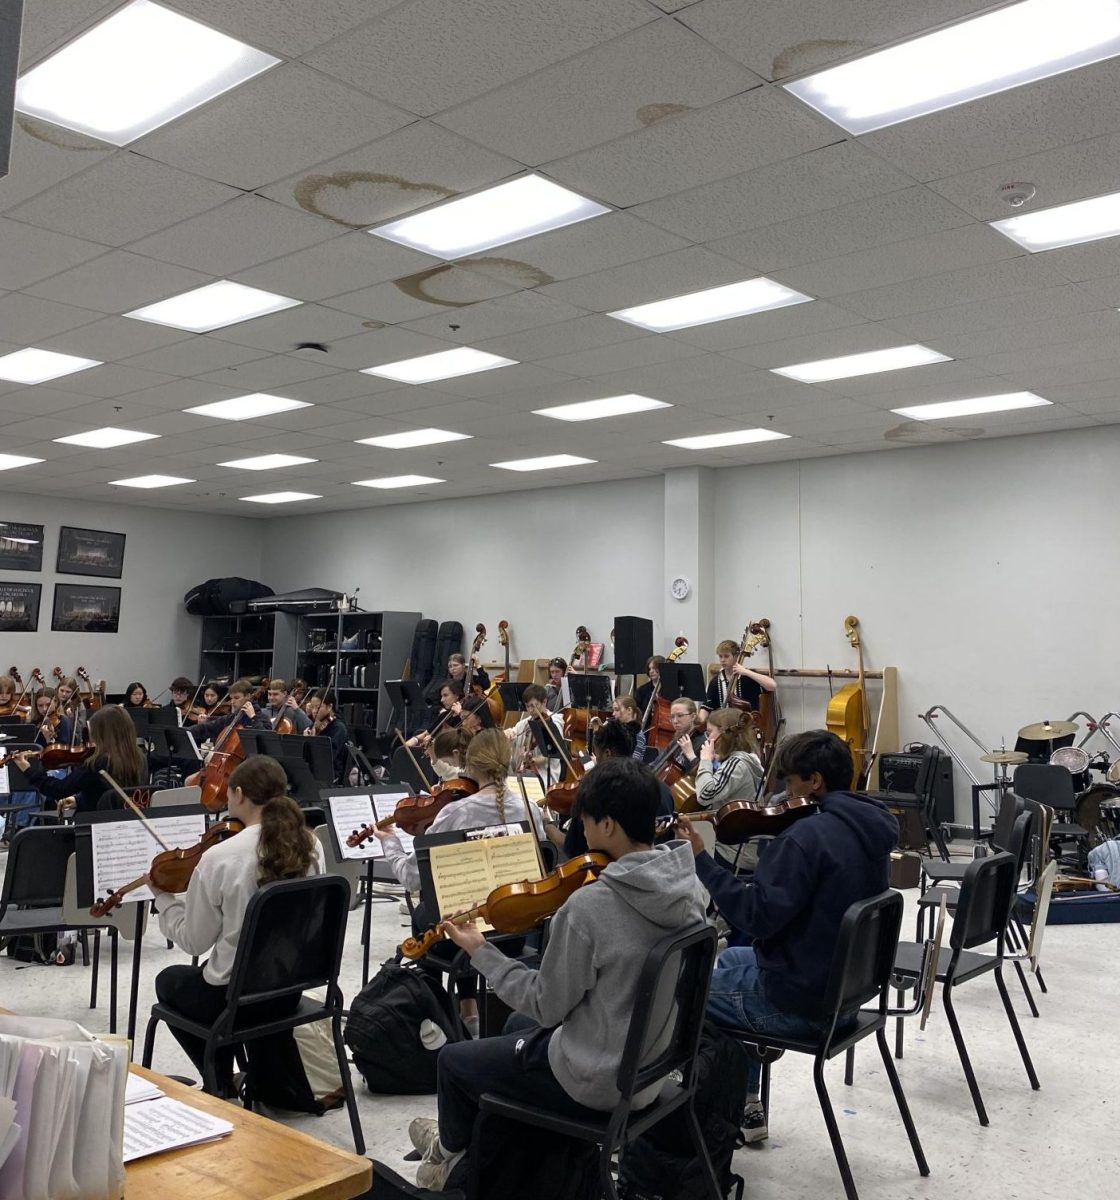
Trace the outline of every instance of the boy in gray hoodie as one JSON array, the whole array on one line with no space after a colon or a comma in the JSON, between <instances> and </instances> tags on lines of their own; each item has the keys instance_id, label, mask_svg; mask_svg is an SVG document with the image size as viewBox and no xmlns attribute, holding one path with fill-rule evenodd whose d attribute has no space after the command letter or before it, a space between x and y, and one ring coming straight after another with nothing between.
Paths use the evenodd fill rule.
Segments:
<instances>
[{"instance_id":1,"label":"boy in gray hoodie","mask_svg":"<svg viewBox=\"0 0 1120 1200\"><path fill-rule=\"evenodd\" d=\"M494 993L514 1010L503 1036L448 1045L441 1051L438 1067L438 1122L418 1118L410 1125L410 1138L425 1158L417 1172L417 1185L439 1190L469 1144L481 1094L487 1091L577 1117L609 1110L619 1100L616 1078L630 1023L638 977L649 949L664 936L705 920L705 897L695 873L689 846L681 841L652 846L661 790L651 771L631 759L613 758L600 763L580 784L576 810L582 818L589 849L605 852L613 860L594 882L579 889L553 917L547 949L537 970L508 959L472 925L443 925L448 936L470 955L472 966L487 978ZM654 1016L652 1028L659 1031L647 1052L650 1059L662 1051L673 1029L670 1004ZM633 1098L636 1109L652 1102L658 1090L656 1085Z\"/></svg>"}]
</instances>

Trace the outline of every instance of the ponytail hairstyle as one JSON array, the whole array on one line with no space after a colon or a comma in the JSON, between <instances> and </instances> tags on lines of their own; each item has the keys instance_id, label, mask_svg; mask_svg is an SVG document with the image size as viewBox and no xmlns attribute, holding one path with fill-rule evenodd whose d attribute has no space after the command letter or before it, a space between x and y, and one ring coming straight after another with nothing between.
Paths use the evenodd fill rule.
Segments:
<instances>
[{"instance_id":1,"label":"ponytail hairstyle","mask_svg":"<svg viewBox=\"0 0 1120 1200\"><path fill-rule=\"evenodd\" d=\"M709 713L708 726L720 731L715 746L716 754L723 760L735 751L757 755L757 744L752 723L748 715L740 710L733 708L722 708Z\"/></svg>"},{"instance_id":2,"label":"ponytail hairstyle","mask_svg":"<svg viewBox=\"0 0 1120 1200\"><path fill-rule=\"evenodd\" d=\"M286 795L287 777L279 763L265 755L255 755L246 759L233 770L228 783L229 789L240 788L245 799L261 809L261 828L258 846L258 885L280 880L304 878L316 858L314 837L306 823L303 810Z\"/></svg>"},{"instance_id":3,"label":"ponytail hairstyle","mask_svg":"<svg viewBox=\"0 0 1120 1200\"><path fill-rule=\"evenodd\" d=\"M115 705L104 707L94 712L89 721L88 732L94 748L84 763L93 769L98 758L107 759L107 771L124 787L138 786L146 782L148 776L147 763L137 744L137 732L132 720L122 708Z\"/></svg>"},{"instance_id":4,"label":"ponytail hairstyle","mask_svg":"<svg viewBox=\"0 0 1120 1200\"><path fill-rule=\"evenodd\" d=\"M505 823L505 802L506 782L511 760L511 745L503 731L493 728L482 730L473 737L467 747L465 761L465 773L482 786L493 785L497 793L497 804L500 820Z\"/></svg>"}]
</instances>

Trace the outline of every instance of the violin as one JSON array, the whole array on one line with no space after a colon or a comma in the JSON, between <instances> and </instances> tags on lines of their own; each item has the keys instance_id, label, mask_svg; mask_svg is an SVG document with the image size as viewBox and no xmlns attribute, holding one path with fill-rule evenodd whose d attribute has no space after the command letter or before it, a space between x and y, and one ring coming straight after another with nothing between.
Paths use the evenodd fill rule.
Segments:
<instances>
[{"instance_id":1,"label":"violin","mask_svg":"<svg viewBox=\"0 0 1120 1200\"><path fill-rule=\"evenodd\" d=\"M714 823L717 841L723 844L736 845L758 836L778 834L798 820L816 812L819 804L815 799L780 796L767 801L730 801L717 809L677 814L677 816L662 818L658 823L658 833L668 831L676 820Z\"/></svg>"},{"instance_id":2,"label":"violin","mask_svg":"<svg viewBox=\"0 0 1120 1200\"><path fill-rule=\"evenodd\" d=\"M490 892L485 902L446 919L450 923L462 924L480 916L498 932L512 934L526 933L557 912L580 887L594 881L611 860L604 854L592 851L571 859L542 879L501 885ZM399 949L403 957L414 960L423 956L445 936L441 923L417 938L406 938Z\"/></svg>"},{"instance_id":3,"label":"violin","mask_svg":"<svg viewBox=\"0 0 1120 1200\"><path fill-rule=\"evenodd\" d=\"M368 824L351 832L345 841L348 847L357 848L373 837L376 830L384 831L395 825L407 834L414 836L421 834L430 826L440 811L451 803L463 799L479 791L479 785L473 780L462 776L435 784L428 793L404 797L397 804L393 814L372 824Z\"/></svg>"},{"instance_id":4,"label":"violin","mask_svg":"<svg viewBox=\"0 0 1120 1200\"><path fill-rule=\"evenodd\" d=\"M194 871L206 851L242 830L244 826L239 820L230 819L211 826L194 846L161 851L153 857L147 874L131 881L92 905L88 912L93 918L103 917L122 903L126 895L150 882L156 890L179 894L186 891Z\"/></svg>"}]
</instances>

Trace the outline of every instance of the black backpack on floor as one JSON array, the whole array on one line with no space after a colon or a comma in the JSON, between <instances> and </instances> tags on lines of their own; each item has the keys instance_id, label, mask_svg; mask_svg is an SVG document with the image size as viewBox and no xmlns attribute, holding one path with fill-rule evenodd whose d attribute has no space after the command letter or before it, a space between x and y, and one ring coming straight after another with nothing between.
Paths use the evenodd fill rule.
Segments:
<instances>
[{"instance_id":1,"label":"black backpack on floor","mask_svg":"<svg viewBox=\"0 0 1120 1200\"><path fill-rule=\"evenodd\" d=\"M344 1040L353 1052L353 1060L371 1092L390 1095L431 1094L436 1091L436 1064L440 1047L428 1049L421 1038L421 1024L428 1020L442 1031L447 1043L461 1040L460 1025L454 1016L451 999L439 981L415 967L403 967L390 958L352 1001L344 1032Z\"/></svg>"},{"instance_id":2,"label":"black backpack on floor","mask_svg":"<svg viewBox=\"0 0 1120 1200\"><path fill-rule=\"evenodd\" d=\"M742 1045L713 1025L705 1021L697 1057L697 1087L694 1108L722 1194L726 1197L735 1186L736 1200L742 1200L743 1180L731 1172L731 1158L740 1141L740 1129L746 1100L748 1055ZM627 1147L621 1159L619 1171L619 1195L625 1200L706 1200L709 1192L680 1108L641 1134Z\"/></svg>"},{"instance_id":3,"label":"black backpack on floor","mask_svg":"<svg viewBox=\"0 0 1120 1200\"><path fill-rule=\"evenodd\" d=\"M465 1200L464 1192L457 1189L447 1189L437 1192L415 1186L375 1159L372 1163L372 1185L360 1200L430 1200L434 1200L438 1197L443 1197L447 1200Z\"/></svg>"}]
</instances>

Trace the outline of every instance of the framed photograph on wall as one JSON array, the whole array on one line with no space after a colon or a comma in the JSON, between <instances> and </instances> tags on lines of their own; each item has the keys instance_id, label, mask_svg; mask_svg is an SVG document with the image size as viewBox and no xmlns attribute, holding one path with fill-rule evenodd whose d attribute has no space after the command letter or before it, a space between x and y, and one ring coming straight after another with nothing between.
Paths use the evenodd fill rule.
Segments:
<instances>
[{"instance_id":1,"label":"framed photograph on wall","mask_svg":"<svg viewBox=\"0 0 1120 1200\"><path fill-rule=\"evenodd\" d=\"M118 633L121 587L110 587L55 583L51 630L55 631L101 633Z\"/></svg>"},{"instance_id":2,"label":"framed photograph on wall","mask_svg":"<svg viewBox=\"0 0 1120 1200\"><path fill-rule=\"evenodd\" d=\"M23 571L42 571L44 526L13 522L0 521L0 570Z\"/></svg>"},{"instance_id":3,"label":"framed photograph on wall","mask_svg":"<svg viewBox=\"0 0 1120 1200\"><path fill-rule=\"evenodd\" d=\"M125 534L63 526L60 530L56 569L59 574L83 575L118 579L122 577L125 545Z\"/></svg>"},{"instance_id":4,"label":"framed photograph on wall","mask_svg":"<svg viewBox=\"0 0 1120 1200\"><path fill-rule=\"evenodd\" d=\"M41 593L41 585L36 583L10 582L0 581L0 632L36 632L38 627Z\"/></svg>"}]
</instances>

